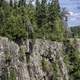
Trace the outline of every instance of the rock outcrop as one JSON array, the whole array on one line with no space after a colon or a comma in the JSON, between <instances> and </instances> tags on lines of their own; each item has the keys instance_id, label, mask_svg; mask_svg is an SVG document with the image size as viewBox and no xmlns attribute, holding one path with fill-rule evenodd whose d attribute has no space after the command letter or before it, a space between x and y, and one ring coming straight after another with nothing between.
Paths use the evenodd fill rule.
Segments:
<instances>
[{"instance_id":1,"label":"rock outcrop","mask_svg":"<svg viewBox=\"0 0 80 80\"><path fill-rule=\"evenodd\" d=\"M22 44L24 45L18 45L12 41L11 41L6 38L4 38L0 37L0 80L69 80L67 69L63 59L64 55L63 57L63 50L62 45L63 47L62 43L58 42L54 42L47 40L35 39L37 40L27 40Z\"/></svg>"}]
</instances>

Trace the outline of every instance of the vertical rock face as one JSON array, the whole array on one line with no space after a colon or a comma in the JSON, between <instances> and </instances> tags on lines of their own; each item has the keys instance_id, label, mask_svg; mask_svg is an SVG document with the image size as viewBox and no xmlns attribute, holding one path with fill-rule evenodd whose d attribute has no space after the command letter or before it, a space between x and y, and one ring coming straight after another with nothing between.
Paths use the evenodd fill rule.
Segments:
<instances>
[{"instance_id":1,"label":"vertical rock face","mask_svg":"<svg viewBox=\"0 0 80 80\"><path fill-rule=\"evenodd\" d=\"M23 45L19 46L15 43L11 41L10 41L6 38L2 38L1 36L0 41L0 80L69 80L68 77L67 69L65 64L63 58L64 57L62 53L63 53L62 50L62 43L55 42L44 40L37 39L35 40L28 40L23 43Z\"/></svg>"}]
</instances>

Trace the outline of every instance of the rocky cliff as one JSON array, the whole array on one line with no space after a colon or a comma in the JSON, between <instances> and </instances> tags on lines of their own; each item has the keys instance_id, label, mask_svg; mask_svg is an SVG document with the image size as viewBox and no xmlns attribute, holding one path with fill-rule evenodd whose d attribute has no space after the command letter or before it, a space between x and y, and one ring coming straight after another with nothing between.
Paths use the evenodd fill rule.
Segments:
<instances>
[{"instance_id":1,"label":"rocky cliff","mask_svg":"<svg viewBox=\"0 0 80 80\"><path fill-rule=\"evenodd\" d=\"M38 39L34 40L27 40L21 45L19 45L15 43L14 42L9 40L6 38L4 38L0 37L0 80L69 80L67 67L66 66L63 59L64 58L63 53L63 47L62 43L58 42L54 42L47 40L42 40Z\"/></svg>"}]
</instances>

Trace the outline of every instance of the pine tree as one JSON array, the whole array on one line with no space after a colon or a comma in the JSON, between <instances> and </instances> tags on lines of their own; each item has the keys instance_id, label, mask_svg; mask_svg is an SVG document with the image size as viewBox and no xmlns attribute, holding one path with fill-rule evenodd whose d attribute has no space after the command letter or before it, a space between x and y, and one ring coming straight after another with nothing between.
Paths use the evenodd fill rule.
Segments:
<instances>
[{"instance_id":1,"label":"pine tree","mask_svg":"<svg viewBox=\"0 0 80 80\"><path fill-rule=\"evenodd\" d=\"M2 6L2 5L4 1L5 0L0 0L0 6Z\"/></svg>"},{"instance_id":2,"label":"pine tree","mask_svg":"<svg viewBox=\"0 0 80 80\"><path fill-rule=\"evenodd\" d=\"M52 31L51 36L53 37L50 37L54 40L64 39L63 38L63 31L64 33L62 21L60 15L60 9L59 5L58 0L52 0L50 4L49 3L48 12L48 24L51 29L51 33Z\"/></svg>"},{"instance_id":3,"label":"pine tree","mask_svg":"<svg viewBox=\"0 0 80 80\"><path fill-rule=\"evenodd\" d=\"M10 0L10 6L13 7L13 0Z\"/></svg>"},{"instance_id":4,"label":"pine tree","mask_svg":"<svg viewBox=\"0 0 80 80\"><path fill-rule=\"evenodd\" d=\"M42 22L42 26L46 24L47 16L46 18L47 13L46 15L47 8L46 4L47 6L47 1L46 0L42 0L41 5L41 14Z\"/></svg>"},{"instance_id":5,"label":"pine tree","mask_svg":"<svg viewBox=\"0 0 80 80\"><path fill-rule=\"evenodd\" d=\"M14 1L14 7L16 8L18 4L19 3L15 0Z\"/></svg>"},{"instance_id":6,"label":"pine tree","mask_svg":"<svg viewBox=\"0 0 80 80\"><path fill-rule=\"evenodd\" d=\"M41 4L39 0L36 0L36 19L38 27L43 27L41 26L45 25L46 21L45 23L46 19L46 0L42 0Z\"/></svg>"},{"instance_id":7,"label":"pine tree","mask_svg":"<svg viewBox=\"0 0 80 80\"><path fill-rule=\"evenodd\" d=\"M22 35L24 38L24 35L26 36L27 32L28 32L28 38L32 38L30 37L29 36L30 34L32 37L33 32L35 33L35 37L38 38L43 38L47 39L58 40L62 38L63 32L61 20L60 15L60 11L58 1L53 2L55 1L53 0L53 1L51 0L51 3L47 3L47 0L36 0L36 4L35 5L31 4L33 3L33 0L28 0L29 3L26 4L26 0L19 0L16 4L16 0L14 0L14 2L13 4L13 0L10 0L10 4L5 3L7 4L5 5L6 4L2 2L5 0L3 0L0 5L3 5L0 8L0 26L5 26L4 27L0 27L2 28L0 30L4 30L4 31L0 31L1 32L3 32L1 33L5 35L3 36L6 36L12 39L21 38ZM10 30L11 28L12 26L16 31L16 32L12 30ZM20 31L20 27L22 31L20 34L19 30ZM23 31L25 34L23 35ZM7 31L8 29L8 33ZM19 29L16 29L17 28ZM14 34L16 35L13 35Z\"/></svg>"},{"instance_id":8,"label":"pine tree","mask_svg":"<svg viewBox=\"0 0 80 80\"><path fill-rule=\"evenodd\" d=\"M19 6L25 6L26 4L26 0L19 0Z\"/></svg>"},{"instance_id":9,"label":"pine tree","mask_svg":"<svg viewBox=\"0 0 80 80\"><path fill-rule=\"evenodd\" d=\"M55 15L54 8L54 2L53 1L49 4L48 11L48 23L51 28L52 31L55 30L54 25L55 16L53 15Z\"/></svg>"},{"instance_id":10,"label":"pine tree","mask_svg":"<svg viewBox=\"0 0 80 80\"><path fill-rule=\"evenodd\" d=\"M6 6L6 1L4 0L0 0L0 8L2 6Z\"/></svg>"},{"instance_id":11,"label":"pine tree","mask_svg":"<svg viewBox=\"0 0 80 80\"><path fill-rule=\"evenodd\" d=\"M41 22L42 24L40 14L41 13L40 8L41 10L41 5L39 0L36 0L36 22L38 27L41 27Z\"/></svg>"}]
</instances>

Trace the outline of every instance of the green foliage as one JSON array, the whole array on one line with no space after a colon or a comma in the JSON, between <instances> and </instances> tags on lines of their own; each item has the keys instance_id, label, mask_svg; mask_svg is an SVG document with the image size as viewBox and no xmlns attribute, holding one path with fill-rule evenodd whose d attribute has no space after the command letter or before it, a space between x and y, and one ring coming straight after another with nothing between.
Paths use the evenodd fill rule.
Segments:
<instances>
[{"instance_id":1,"label":"green foliage","mask_svg":"<svg viewBox=\"0 0 80 80\"><path fill-rule=\"evenodd\" d=\"M56 41L54 40L61 41L62 41L64 37L63 38L64 31L62 21L60 15L59 3L58 5L57 3L59 2L55 2L55 5L53 1L51 3L47 4L46 1L47 0L41 2L43 3L41 3L38 1L40 0L37 0L36 5L37 5L36 8L36 14L37 26L39 27L35 28L35 33L36 35L34 36L40 38L45 39L43 38L52 40Z\"/></svg>"},{"instance_id":2,"label":"green foliage","mask_svg":"<svg viewBox=\"0 0 80 80\"><path fill-rule=\"evenodd\" d=\"M25 6L26 4L26 0L19 0L19 6Z\"/></svg>"},{"instance_id":3,"label":"green foliage","mask_svg":"<svg viewBox=\"0 0 80 80\"><path fill-rule=\"evenodd\" d=\"M27 36L27 32L25 27L24 26L23 21L22 23L22 18L21 14L20 14L16 12L20 10L21 9L17 9L17 10L10 7L6 7L8 8L8 10L7 12L5 7L5 9L2 9L2 7L0 7L1 10L0 14L1 18L0 29L0 34L1 36L5 36L9 38L10 39L15 40L20 39L24 38L23 39Z\"/></svg>"},{"instance_id":4,"label":"green foliage","mask_svg":"<svg viewBox=\"0 0 80 80\"><path fill-rule=\"evenodd\" d=\"M72 35L72 37L80 38L80 26L75 26L77 27L71 27Z\"/></svg>"},{"instance_id":5,"label":"green foliage","mask_svg":"<svg viewBox=\"0 0 80 80\"><path fill-rule=\"evenodd\" d=\"M16 80L16 76L14 68L11 68L10 71L10 76L8 80Z\"/></svg>"},{"instance_id":6,"label":"green foliage","mask_svg":"<svg viewBox=\"0 0 80 80\"><path fill-rule=\"evenodd\" d=\"M57 73L58 72L58 68L56 64L58 63L54 63L52 64L53 70L53 80L58 80L58 76L59 77Z\"/></svg>"},{"instance_id":7,"label":"green foliage","mask_svg":"<svg viewBox=\"0 0 80 80\"><path fill-rule=\"evenodd\" d=\"M13 0L10 0L10 6L13 7Z\"/></svg>"},{"instance_id":8,"label":"green foliage","mask_svg":"<svg viewBox=\"0 0 80 80\"><path fill-rule=\"evenodd\" d=\"M71 80L79 80L80 78L80 63L79 65L80 61L80 52L75 48L77 48L76 45L76 40L75 40L72 42L69 41L71 40L68 40L64 42L65 47L66 45L65 50L65 60L69 70L69 73Z\"/></svg>"},{"instance_id":9,"label":"green foliage","mask_svg":"<svg viewBox=\"0 0 80 80\"><path fill-rule=\"evenodd\" d=\"M42 60L42 68L44 72L48 73L49 76L49 70L51 73L51 70L53 74L51 74L53 75L48 78L51 80L58 80L59 76L58 73L58 69L57 62L48 63L50 62L48 61L44 58Z\"/></svg>"},{"instance_id":10,"label":"green foliage","mask_svg":"<svg viewBox=\"0 0 80 80\"><path fill-rule=\"evenodd\" d=\"M16 2L15 0L14 4L12 0L10 0L10 4L8 4L5 0L1 2L3 4L0 4L0 34L1 36L5 36L17 42L22 41L24 39L29 38L33 39L34 38L38 38L47 39L61 41L63 40L63 35L64 33L62 21L60 17L60 11L58 1L55 2L55 5L53 1L51 3L47 3L47 0L42 0L41 2L38 0L36 0L36 2L35 7L32 3L32 0L30 0L28 4L26 4L26 0L19 0L19 2Z\"/></svg>"},{"instance_id":11,"label":"green foliage","mask_svg":"<svg viewBox=\"0 0 80 80\"><path fill-rule=\"evenodd\" d=\"M46 0L42 0L41 4L39 1L40 0L37 0L36 3L36 21L37 25L39 28L44 27L44 26L46 23Z\"/></svg>"}]
</instances>

